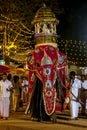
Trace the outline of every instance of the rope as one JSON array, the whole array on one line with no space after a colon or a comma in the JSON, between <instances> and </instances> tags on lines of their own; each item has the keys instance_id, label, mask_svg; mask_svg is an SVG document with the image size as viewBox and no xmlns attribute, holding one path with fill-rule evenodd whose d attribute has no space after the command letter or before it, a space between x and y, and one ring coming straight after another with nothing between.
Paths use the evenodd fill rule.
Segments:
<instances>
[{"instance_id":1,"label":"rope","mask_svg":"<svg viewBox=\"0 0 87 130\"><path fill-rule=\"evenodd\" d=\"M70 92L74 97L76 100L77 101L82 105L84 105L84 103L79 99L70 91ZM61 83L66 90L68 90L61 80L60 81Z\"/></svg>"}]
</instances>

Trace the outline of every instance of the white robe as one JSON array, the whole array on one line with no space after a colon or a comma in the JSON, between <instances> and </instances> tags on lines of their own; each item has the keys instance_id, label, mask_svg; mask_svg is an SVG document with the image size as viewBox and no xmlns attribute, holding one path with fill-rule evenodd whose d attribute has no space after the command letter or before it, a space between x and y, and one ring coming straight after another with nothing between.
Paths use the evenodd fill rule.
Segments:
<instances>
[{"instance_id":1,"label":"white robe","mask_svg":"<svg viewBox=\"0 0 87 130\"><path fill-rule=\"evenodd\" d=\"M75 78L73 83L71 87L71 92L72 92L70 95L70 111L71 111L71 118L75 118L78 117L78 112L79 112L79 103L76 101L76 98L78 97L78 90L79 90L79 88L81 88L81 81L79 79ZM75 96L73 96L74 94ZM72 94L72 93L74 93ZM75 97L77 97L75 98Z\"/></svg>"},{"instance_id":2,"label":"white robe","mask_svg":"<svg viewBox=\"0 0 87 130\"><path fill-rule=\"evenodd\" d=\"M13 87L11 82L8 80L4 80L6 81L1 80L0 83L1 88L0 97L1 97L0 100L1 98L0 102L1 108L0 106L0 111L1 117L8 117L9 115L10 99L10 91L7 91L8 88L8 90L12 87Z\"/></svg>"}]
</instances>

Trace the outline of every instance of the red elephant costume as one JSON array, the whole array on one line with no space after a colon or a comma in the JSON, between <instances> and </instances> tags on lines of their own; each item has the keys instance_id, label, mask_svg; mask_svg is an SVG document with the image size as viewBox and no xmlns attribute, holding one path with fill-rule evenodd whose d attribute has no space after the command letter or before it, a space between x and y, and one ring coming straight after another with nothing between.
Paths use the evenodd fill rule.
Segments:
<instances>
[{"instance_id":1,"label":"red elephant costume","mask_svg":"<svg viewBox=\"0 0 87 130\"><path fill-rule=\"evenodd\" d=\"M56 72L58 65L58 52L57 48L54 47L50 45L41 45L36 47L34 52L33 53L32 58L33 64L30 64L30 56L28 60L29 76L29 92L31 92L31 87L32 85L32 88L35 83L35 78L33 77L37 76L42 82L43 86L43 98L44 102L45 110L47 114L47 115L51 115L54 112L55 108L56 92L54 85L56 80Z\"/></svg>"},{"instance_id":2,"label":"red elephant costume","mask_svg":"<svg viewBox=\"0 0 87 130\"><path fill-rule=\"evenodd\" d=\"M61 76L60 78L63 82L64 78L63 80L61 77L65 78L64 75L65 77L65 70L64 72L65 66L65 58L61 61L63 62L59 62L59 56L58 49L55 47L51 45L38 45L33 52L28 54L27 61L28 66L29 70L29 89L30 97L32 97L33 93L34 93L36 84L37 78L42 82L42 86L43 86L41 91L42 91L43 102L45 111L48 116L52 115L52 113L56 110L54 109L58 109L58 107L56 107L56 101L57 97L55 96L57 96L55 84L56 82L57 76L56 74L58 69L60 69L59 73L60 73ZM62 75L62 69L64 73ZM66 55L62 56L65 57L65 56Z\"/></svg>"},{"instance_id":3,"label":"red elephant costume","mask_svg":"<svg viewBox=\"0 0 87 130\"><path fill-rule=\"evenodd\" d=\"M61 79L65 72L65 67L63 63L64 62L65 64L65 62L61 54L59 54L59 50L58 50L56 41L58 36L57 37L56 30L56 24L60 23L59 22L59 20L57 20L54 13L44 4L37 12L35 17L32 23L35 27L35 36L34 34L35 42L35 47L34 51L30 52L27 57L27 63L29 71L29 87L30 99L31 115L36 117L43 118L44 116L49 117L54 113L55 113L56 106L57 92L57 88L56 81L58 77L57 78L57 73L59 70L59 76L61 72L61 76L60 79ZM60 61L59 62L60 56L62 60ZM32 105L33 103L33 107ZM63 72L64 70L64 73Z\"/></svg>"}]
</instances>

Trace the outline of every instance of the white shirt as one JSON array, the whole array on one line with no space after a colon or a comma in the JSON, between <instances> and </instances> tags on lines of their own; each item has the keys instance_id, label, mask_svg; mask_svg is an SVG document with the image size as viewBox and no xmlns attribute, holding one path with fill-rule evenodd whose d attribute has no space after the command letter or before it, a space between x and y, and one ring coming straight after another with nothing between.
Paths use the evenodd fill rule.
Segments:
<instances>
[{"instance_id":1,"label":"white shirt","mask_svg":"<svg viewBox=\"0 0 87 130\"><path fill-rule=\"evenodd\" d=\"M28 81L27 80L23 80L22 85L23 86L27 85L28 87Z\"/></svg>"},{"instance_id":2,"label":"white shirt","mask_svg":"<svg viewBox=\"0 0 87 130\"><path fill-rule=\"evenodd\" d=\"M24 92L28 92L28 81L27 80L23 80L22 85L24 87L23 90Z\"/></svg>"},{"instance_id":3,"label":"white shirt","mask_svg":"<svg viewBox=\"0 0 87 130\"><path fill-rule=\"evenodd\" d=\"M76 98L78 97L78 90L79 90L79 88L81 88L81 81L79 79L75 78L74 81L71 87L71 91L73 94L72 93L70 97L71 97L71 99L73 99L76 100ZM73 95L75 95L75 97ZM76 98L75 97L76 97Z\"/></svg>"},{"instance_id":4,"label":"white shirt","mask_svg":"<svg viewBox=\"0 0 87 130\"><path fill-rule=\"evenodd\" d=\"M82 87L85 89L87 89L87 81L86 79L83 83L82 81Z\"/></svg>"},{"instance_id":5,"label":"white shirt","mask_svg":"<svg viewBox=\"0 0 87 130\"><path fill-rule=\"evenodd\" d=\"M4 80L6 81L1 80L0 82L1 92L1 97L10 97L10 91L7 91L8 88L8 90L12 87L13 87L11 82L8 80Z\"/></svg>"}]
</instances>

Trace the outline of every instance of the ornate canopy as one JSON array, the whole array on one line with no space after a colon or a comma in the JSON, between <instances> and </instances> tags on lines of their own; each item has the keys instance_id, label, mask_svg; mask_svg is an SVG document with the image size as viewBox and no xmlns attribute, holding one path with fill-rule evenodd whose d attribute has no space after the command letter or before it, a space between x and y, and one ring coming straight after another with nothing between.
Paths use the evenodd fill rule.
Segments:
<instances>
[{"instance_id":1,"label":"ornate canopy","mask_svg":"<svg viewBox=\"0 0 87 130\"><path fill-rule=\"evenodd\" d=\"M59 21L57 20L55 15L50 8L46 7L45 3L36 13L34 20L33 19L32 24L34 24L35 28L35 44L49 44L57 46L56 42L58 34L57 36L56 31L56 25Z\"/></svg>"},{"instance_id":2,"label":"ornate canopy","mask_svg":"<svg viewBox=\"0 0 87 130\"><path fill-rule=\"evenodd\" d=\"M33 19L32 24L34 24L40 22L58 22L58 20L57 20L55 15L50 8L46 7L45 3L36 13L34 20Z\"/></svg>"}]
</instances>

